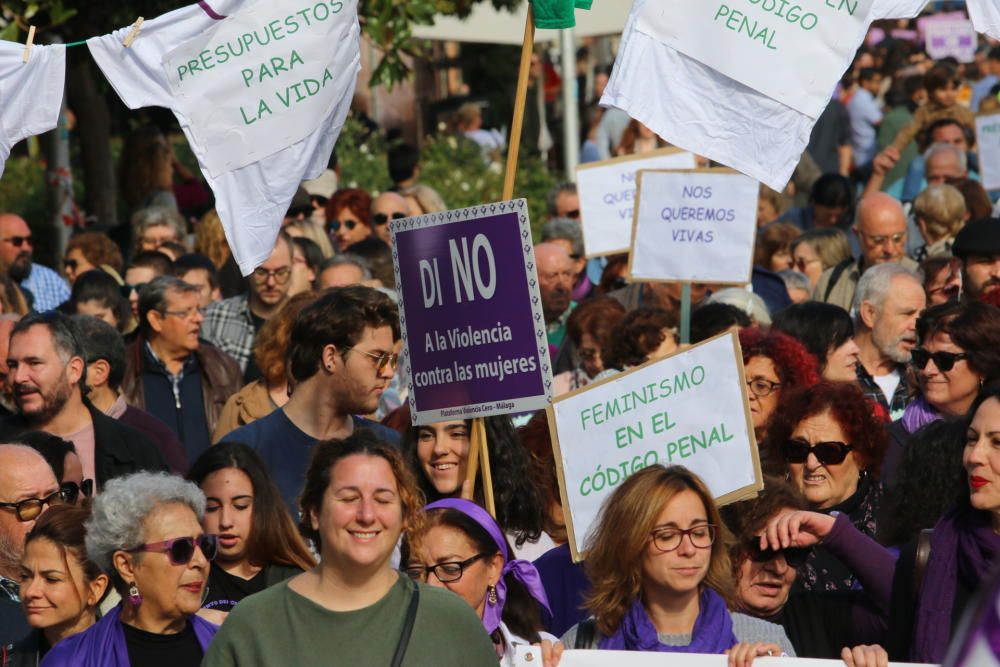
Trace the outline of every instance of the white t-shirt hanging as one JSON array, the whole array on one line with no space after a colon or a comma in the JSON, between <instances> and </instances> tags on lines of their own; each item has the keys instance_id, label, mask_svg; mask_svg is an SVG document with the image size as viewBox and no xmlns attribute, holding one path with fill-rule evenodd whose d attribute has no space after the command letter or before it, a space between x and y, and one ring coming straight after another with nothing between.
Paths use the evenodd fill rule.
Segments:
<instances>
[{"instance_id":1,"label":"white t-shirt hanging","mask_svg":"<svg viewBox=\"0 0 1000 667\"><path fill-rule=\"evenodd\" d=\"M994 39L1000 40L1000 0L967 0L967 8L971 19L975 28L978 32L986 34Z\"/></svg>"},{"instance_id":2,"label":"white t-shirt hanging","mask_svg":"<svg viewBox=\"0 0 1000 667\"><path fill-rule=\"evenodd\" d=\"M665 6L689 6L669 13L693 12L703 6L703 0L635 0L624 32L614 70L600 104L619 107L672 144L741 171L779 191L785 187L808 142L813 125L822 108L813 117L740 82L664 43L661 31L663 21L649 21L647 14ZM750 46L772 53L772 57L791 58L800 57L779 46L797 43L794 39L782 42L776 27L765 33L763 27L779 25L783 31L802 30L784 18L775 18L774 11L786 12L792 4L783 0L768 0L749 4L734 14L733 3L711 4L719 13L721 7L733 6L728 15L706 19L714 29L722 22L722 33L700 34L720 54L728 48L719 35L735 40L748 40ZM858 25L850 43L842 43L826 58L829 80L813 81L797 95L797 106L813 110L820 89L831 93L873 20L916 16L924 7L926 0L874 0L865 4L859 0L837 0L833 5L858 6L855 16L839 17L849 25ZM830 64L838 53L844 54L839 71ZM869 3L868 15L858 20L857 11ZM743 72L742 79L757 80L758 72ZM770 14L759 7L774 7ZM819 30L819 14L814 29ZM769 15L758 18L754 12Z\"/></svg>"},{"instance_id":3,"label":"white t-shirt hanging","mask_svg":"<svg viewBox=\"0 0 1000 667\"><path fill-rule=\"evenodd\" d=\"M0 177L3 173L5 163L13 146L22 140L52 130L57 125L62 102L65 83L65 45L33 45L28 64L23 62L24 45L0 40Z\"/></svg>"},{"instance_id":4,"label":"white t-shirt hanging","mask_svg":"<svg viewBox=\"0 0 1000 667\"><path fill-rule=\"evenodd\" d=\"M300 183L322 174L347 115L360 69L360 34L356 0L325 0L301 9L265 0L215 0L179 9L144 23L139 37L128 50L121 45L130 27L87 41L91 54L128 108L159 106L173 110L216 197L216 206L234 256L245 276L270 256L283 218Z\"/></svg>"}]
</instances>

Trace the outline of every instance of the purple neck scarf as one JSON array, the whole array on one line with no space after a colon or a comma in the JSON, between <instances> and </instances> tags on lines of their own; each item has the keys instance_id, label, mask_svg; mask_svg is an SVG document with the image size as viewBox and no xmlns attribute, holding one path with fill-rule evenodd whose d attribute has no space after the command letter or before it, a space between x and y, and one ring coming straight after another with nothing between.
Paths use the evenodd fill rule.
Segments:
<instances>
[{"instance_id":1,"label":"purple neck scarf","mask_svg":"<svg viewBox=\"0 0 1000 667\"><path fill-rule=\"evenodd\" d=\"M622 621L617 631L612 635L600 640L598 648L604 650L622 650L652 652L692 653L703 654L721 654L733 647L738 641L734 634L732 618L722 598L708 586L704 586L699 597L700 608L692 633L692 642L686 646L671 646L660 643L657 631L641 601L636 599Z\"/></svg>"},{"instance_id":2,"label":"purple neck scarf","mask_svg":"<svg viewBox=\"0 0 1000 667\"><path fill-rule=\"evenodd\" d=\"M913 662L942 663L952 632L952 615L959 578L972 582L984 581L1000 553L1000 537L993 531L989 513L965 508L951 511L944 515L934 528L931 544L931 551L919 596L914 641L911 652Z\"/></svg>"},{"instance_id":3,"label":"purple neck scarf","mask_svg":"<svg viewBox=\"0 0 1000 667\"><path fill-rule=\"evenodd\" d=\"M901 419L902 425L907 432L912 434L924 426L942 418L941 414L934 408L921 396L909 404L906 408Z\"/></svg>"},{"instance_id":4,"label":"purple neck scarf","mask_svg":"<svg viewBox=\"0 0 1000 667\"><path fill-rule=\"evenodd\" d=\"M506 576L511 574L524 585L531 596L551 615L547 597L536 568L528 561L511 559L503 532L492 516L482 508L469 500L454 498L449 498L436 501L424 507L425 511L436 509L450 509L458 511L472 519L487 531L493 539L504 560L503 570L495 587L496 603L490 603L488 598L484 609L482 622L489 635L496 631L500 624L507 593Z\"/></svg>"}]
</instances>

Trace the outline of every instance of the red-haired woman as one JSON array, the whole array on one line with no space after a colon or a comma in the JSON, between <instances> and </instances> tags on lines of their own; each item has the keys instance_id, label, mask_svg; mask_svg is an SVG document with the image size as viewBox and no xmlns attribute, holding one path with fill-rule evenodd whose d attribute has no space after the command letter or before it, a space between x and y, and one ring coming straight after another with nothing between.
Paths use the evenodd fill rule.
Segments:
<instances>
[{"instance_id":1,"label":"red-haired woman","mask_svg":"<svg viewBox=\"0 0 1000 667\"><path fill-rule=\"evenodd\" d=\"M326 217L328 230L337 247L338 251L343 252L356 243L372 235L371 214L372 198L366 191L356 188L339 189L329 200L326 207Z\"/></svg>"}]
</instances>

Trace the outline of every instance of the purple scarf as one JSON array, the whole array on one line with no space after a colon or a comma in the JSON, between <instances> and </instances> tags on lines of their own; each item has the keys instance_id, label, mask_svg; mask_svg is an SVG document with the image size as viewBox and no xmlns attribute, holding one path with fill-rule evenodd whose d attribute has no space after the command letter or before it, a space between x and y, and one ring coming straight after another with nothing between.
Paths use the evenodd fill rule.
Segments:
<instances>
[{"instance_id":1,"label":"purple scarf","mask_svg":"<svg viewBox=\"0 0 1000 667\"><path fill-rule=\"evenodd\" d=\"M991 583L987 594L983 596L973 617L963 622L963 627L953 640L945 662L952 667L984 667L981 657L982 653L991 653L994 659L989 663L995 667L1000 666L1000 616L998 616L998 602L1000 602L1000 570L994 569Z\"/></svg>"},{"instance_id":2,"label":"purple scarf","mask_svg":"<svg viewBox=\"0 0 1000 667\"><path fill-rule=\"evenodd\" d=\"M692 632L692 642L686 646L671 646L660 643L656 629L653 625L641 601L637 599L626 614L616 632L612 635L600 640L598 648L604 650L617 650L709 654L721 654L733 647L738 641L734 634L732 618L722 598L713 590L705 585L699 597L700 610Z\"/></svg>"},{"instance_id":3,"label":"purple scarf","mask_svg":"<svg viewBox=\"0 0 1000 667\"><path fill-rule=\"evenodd\" d=\"M93 626L83 632L65 639L52 648L41 663L45 667L131 667L124 634L119 616L121 605L118 605ZM188 619L202 648L205 653L219 627L192 614Z\"/></svg>"},{"instance_id":4,"label":"purple scarf","mask_svg":"<svg viewBox=\"0 0 1000 667\"><path fill-rule=\"evenodd\" d=\"M507 594L506 575L511 574L524 585L530 595L552 616L547 597L538 572L532 563L522 560L510 560L506 539L500 527L489 513L471 501L457 498L448 498L437 501L425 506L424 511L436 509L450 509L458 511L472 519L488 532L493 539L504 560L503 569L495 587L496 602L492 603L488 600L484 608L482 621L487 632L492 635L499 627Z\"/></svg>"},{"instance_id":5,"label":"purple scarf","mask_svg":"<svg viewBox=\"0 0 1000 667\"><path fill-rule=\"evenodd\" d=\"M912 434L924 426L938 420L942 419L942 415L934 408L922 397L918 397L907 406L901 418L902 425L908 434Z\"/></svg>"},{"instance_id":6,"label":"purple scarf","mask_svg":"<svg viewBox=\"0 0 1000 667\"><path fill-rule=\"evenodd\" d=\"M965 508L947 512L934 528L931 544L931 551L919 596L913 644L910 657L914 662L941 663L945 655L951 635L953 610L959 577L969 582L981 582L987 577L1000 552L1000 537L993 532L989 513Z\"/></svg>"}]
</instances>

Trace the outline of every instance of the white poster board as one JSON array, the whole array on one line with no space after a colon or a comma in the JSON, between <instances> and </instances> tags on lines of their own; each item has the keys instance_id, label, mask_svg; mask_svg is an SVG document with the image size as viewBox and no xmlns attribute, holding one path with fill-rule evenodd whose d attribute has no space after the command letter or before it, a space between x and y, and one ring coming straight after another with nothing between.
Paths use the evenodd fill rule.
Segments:
<instances>
[{"instance_id":1,"label":"white poster board","mask_svg":"<svg viewBox=\"0 0 1000 667\"><path fill-rule=\"evenodd\" d=\"M562 655L559 667L606 667L611 664L617 667L728 667L728 657L724 655L714 655L618 651L582 650L566 650ZM754 667L844 667L844 661L782 657L758 657L753 660ZM536 667L541 664L541 652L536 648L535 652L525 650L515 657L514 667ZM930 665L921 665L906 663L890 662L888 667L933 667Z\"/></svg>"},{"instance_id":2,"label":"white poster board","mask_svg":"<svg viewBox=\"0 0 1000 667\"><path fill-rule=\"evenodd\" d=\"M763 487L758 452L748 407L742 355L736 333L728 332L671 356L657 360L557 398L547 410L569 540L574 560L580 560L585 549L584 544L604 500L631 474L653 464L683 465L701 477L720 504L755 496Z\"/></svg>"},{"instance_id":3,"label":"white poster board","mask_svg":"<svg viewBox=\"0 0 1000 667\"><path fill-rule=\"evenodd\" d=\"M866 34L873 0L830 0L798 4L774 0L747 2L692 0L673 0L666 2L647 2L641 11L637 25L638 30L729 77L754 89L812 118L818 118L829 101L832 88L849 64Z\"/></svg>"},{"instance_id":4,"label":"white poster board","mask_svg":"<svg viewBox=\"0 0 1000 667\"><path fill-rule=\"evenodd\" d=\"M975 61L975 54L978 43L978 35L971 21L961 17L930 22L925 25L925 49L930 58L937 60L948 57L955 57L960 63L969 63Z\"/></svg>"},{"instance_id":5,"label":"white poster board","mask_svg":"<svg viewBox=\"0 0 1000 667\"><path fill-rule=\"evenodd\" d=\"M628 273L631 280L649 282L707 282L719 284L746 284L751 280L756 227L756 218L759 184L754 179L731 169L701 169L680 171L640 171L637 181L637 198Z\"/></svg>"},{"instance_id":6,"label":"white poster board","mask_svg":"<svg viewBox=\"0 0 1000 667\"><path fill-rule=\"evenodd\" d=\"M304 10L271 0L255 0L206 31L165 55L163 65L178 105L177 110L189 121L192 134L203 147L204 165L213 177L252 164L313 134L339 99L352 92L357 70L352 65L358 57L359 33L356 3L351 0L310 3Z\"/></svg>"},{"instance_id":7,"label":"white poster board","mask_svg":"<svg viewBox=\"0 0 1000 667\"><path fill-rule=\"evenodd\" d=\"M674 148L662 148L648 153L583 164L577 168L577 183L579 195L582 228L586 255L592 257L628 252L633 216L637 172L642 169L692 169L696 167L695 156L691 153Z\"/></svg>"},{"instance_id":8,"label":"white poster board","mask_svg":"<svg viewBox=\"0 0 1000 667\"><path fill-rule=\"evenodd\" d=\"M990 190L1000 189L1000 113L993 113L976 116L976 136L978 148L981 183L985 189Z\"/></svg>"}]
</instances>

